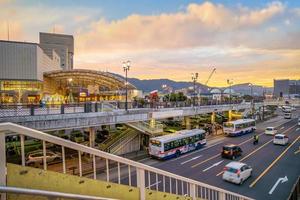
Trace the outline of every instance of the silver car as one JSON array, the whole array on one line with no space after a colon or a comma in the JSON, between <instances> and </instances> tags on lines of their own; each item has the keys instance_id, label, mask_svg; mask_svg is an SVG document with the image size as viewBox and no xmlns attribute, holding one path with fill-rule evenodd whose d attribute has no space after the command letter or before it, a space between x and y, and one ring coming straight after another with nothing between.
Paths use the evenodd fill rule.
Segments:
<instances>
[{"instance_id":1,"label":"silver car","mask_svg":"<svg viewBox=\"0 0 300 200\"><path fill-rule=\"evenodd\" d=\"M26 163L27 165L38 164L42 164L43 162L43 152L42 150L38 150L38 151L31 152L27 154L26 159ZM46 153L46 159L47 163L53 162L54 160L61 159L61 154L59 153L55 153L51 151L47 150Z\"/></svg>"}]
</instances>

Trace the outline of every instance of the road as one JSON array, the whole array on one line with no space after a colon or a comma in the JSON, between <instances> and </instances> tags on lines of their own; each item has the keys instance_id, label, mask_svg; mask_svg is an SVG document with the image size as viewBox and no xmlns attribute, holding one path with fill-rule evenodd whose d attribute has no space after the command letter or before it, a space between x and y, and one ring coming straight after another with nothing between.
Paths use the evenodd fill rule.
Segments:
<instances>
[{"instance_id":1,"label":"road","mask_svg":"<svg viewBox=\"0 0 300 200\"><path fill-rule=\"evenodd\" d=\"M259 144L253 146L252 141L253 134L245 135L241 137L230 138L226 137L220 142L200 150L183 155L178 158L165 161L157 162L153 166L167 171L193 179L234 192L257 199L269 199L276 200L287 199L294 183L300 174L300 153L296 153L300 145L300 129L298 128L296 119L288 120L279 117L274 120L269 121L266 123L259 124L256 132L260 135ZM239 144L243 151L243 155L235 160L244 162L253 167L253 175L241 185L236 185L222 180L222 171L225 165L232 161L230 160L221 158L220 154L222 146L229 143ZM285 146L277 146L272 143L272 136L263 134L264 127L271 126L277 126L280 133L288 134L289 140L289 145ZM268 194L279 178L283 178L286 176L288 181L281 183L281 179L272 194Z\"/></svg>"}]
</instances>

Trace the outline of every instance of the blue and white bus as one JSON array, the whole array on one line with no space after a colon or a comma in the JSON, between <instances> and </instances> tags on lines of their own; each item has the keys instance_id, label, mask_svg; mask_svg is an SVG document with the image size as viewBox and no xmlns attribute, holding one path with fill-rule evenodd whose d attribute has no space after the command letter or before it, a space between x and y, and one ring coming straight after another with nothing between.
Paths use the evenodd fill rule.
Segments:
<instances>
[{"instance_id":1,"label":"blue and white bus","mask_svg":"<svg viewBox=\"0 0 300 200\"><path fill-rule=\"evenodd\" d=\"M223 130L225 134L225 135L232 136L238 136L246 134L254 131L255 129L256 131L256 123L254 119L240 119L235 121L225 122L223 125Z\"/></svg>"},{"instance_id":2,"label":"blue and white bus","mask_svg":"<svg viewBox=\"0 0 300 200\"><path fill-rule=\"evenodd\" d=\"M175 132L175 133L157 137L153 138L150 139L149 148L149 153L151 157L153 157L161 159L167 159L173 157L177 157L184 153L197 149L199 149L204 145L206 144L205 133L205 131L201 129L194 129L192 130L184 130Z\"/></svg>"}]
</instances>

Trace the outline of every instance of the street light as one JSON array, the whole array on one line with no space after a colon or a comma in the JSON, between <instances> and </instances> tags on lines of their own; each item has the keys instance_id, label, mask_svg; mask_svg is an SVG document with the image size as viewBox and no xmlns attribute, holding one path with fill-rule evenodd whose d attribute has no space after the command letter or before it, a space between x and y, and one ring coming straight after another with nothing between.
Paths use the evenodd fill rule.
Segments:
<instances>
[{"instance_id":1,"label":"street light","mask_svg":"<svg viewBox=\"0 0 300 200\"><path fill-rule=\"evenodd\" d=\"M253 89L253 84L251 83L250 82L248 86L250 87L251 101L251 106L252 118L254 118L254 104Z\"/></svg>"},{"instance_id":2,"label":"street light","mask_svg":"<svg viewBox=\"0 0 300 200\"><path fill-rule=\"evenodd\" d=\"M195 102L196 92L196 82L198 78L198 73L192 73L193 87L194 92L193 95L193 106L195 106Z\"/></svg>"},{"instance_id":3,"label":"street light","mask_svg":"<svg viewBox=\"0 0 300 200\"><path fill-rule=\"evenodd\" d=\"M130 68L131 63L130 62L129 60L125 62L123 62L122 66L123 64L123 68L125 73L125 84L126 92L125 107L126 112L128 109L128 85L127 74Z\"/></svg>"},{"instance_id":4,"label":"street light","mask_svg":"<svg viewBox=\"0 0 300 200\"><path fill-rule=\"evenodd\" d=\"M232 88L233 80L231 79L227 79L227 83L229 86L229 96L230 94L229 99L231 105L231 98Z\"/></svg>"}]
</instances>

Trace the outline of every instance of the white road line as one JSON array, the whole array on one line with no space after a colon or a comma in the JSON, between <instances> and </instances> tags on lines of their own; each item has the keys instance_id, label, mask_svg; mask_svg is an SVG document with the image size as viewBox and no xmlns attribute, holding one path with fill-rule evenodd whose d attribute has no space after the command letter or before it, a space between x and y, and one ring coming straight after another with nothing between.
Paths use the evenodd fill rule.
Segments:
<instances>
[{"instance_id":1,"label":"white road line","mask_svg":"<svg viewBox=\"0 0 300 200\"><path fill-rule=\"evenodd\" d=\"M269 192L270 196L271 195L279 184L279 183L283 183L288 181L288 180L287 176L286 176L282 178L278 178L278 179L274 185Z\"/></svg>"},{"instance_id":2,"label":"white road line","mask_svg":"<svg viewBox=\"0 0 300 200\"><path fill-rule=\"evenodd\" d=\"M222 160L220 161L216 163L215 163L209 167L201 171L205 172L212 168L221 164L224 160Z\"/></svg>"},{"instance_id":3,"label":"white road line","mask_svg":"<svg viewBox=\"0 0 300 200\"><path fill-rule=\"evenodd\" d=\"M190 159L180 163L182 164L180 165L183 165L189 162L199 158L203 156L201 155L194 157Z\"/></svg>"},{"instance_id":4,"label":"white road line","mask_svg":"<svg viewBox=\"0 0 300 200\"><path fill-rule=\"evenodd\" d=\"M284 129L286 127L281 127L280 130Z\"/></svg>"},{"instance_id":5,"label":"white road line","mask_svg":"<svg viewBox=\"0 0 300 200\"><path fill-rule=\"evenodd\" d=\"M161 181L157 181L159 182L154 183L149 186L145 187L148 188L149 188L160 183L161 183Z\"/></svg>"}]
</instances>

